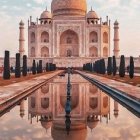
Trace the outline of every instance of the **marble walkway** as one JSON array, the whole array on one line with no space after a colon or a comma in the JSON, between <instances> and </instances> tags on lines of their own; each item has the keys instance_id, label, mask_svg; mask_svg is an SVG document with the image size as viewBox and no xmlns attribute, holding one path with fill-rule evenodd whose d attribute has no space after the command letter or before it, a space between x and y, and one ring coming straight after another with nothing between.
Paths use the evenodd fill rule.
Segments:
<instances>
[{"instance_id":1,"label":"marble walkway","mask_svg":"<svg viewBox=\"0 0 140 140\"><path fill-rule=\"evenodd\" d=\"M111 87L112 88L116 89L123 92L128 96L133 98L139 101L140 101L140 87L135 86L124 83L117 81L113 80L103 77L88 73L79 71L80 72L87 75L88 76L95 79L96 80L97 80L102 83Z\"/></svg>"},{"instance_id":2,"label":"marble walkway","mask_svg":"<svg viewBox=\"0 0 140 140\"><path fill-rule=\"evenodd\" d=\"M28 90L46 81L47 80L48 80L58 74L62 72L63 71L58 70L60 71L56 71L52 73L48 74L38 77L33 78L33 79L17 83L12 84L7 86L0 86L0 105L4 103L10 99L15 97L23 92Z\"/></svg>"}]
</instances>

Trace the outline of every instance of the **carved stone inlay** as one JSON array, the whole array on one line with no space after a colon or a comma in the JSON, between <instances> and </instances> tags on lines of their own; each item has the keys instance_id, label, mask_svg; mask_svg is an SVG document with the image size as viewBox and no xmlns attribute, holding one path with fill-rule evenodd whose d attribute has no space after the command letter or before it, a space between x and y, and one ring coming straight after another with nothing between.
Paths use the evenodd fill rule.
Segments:
<instances>
[{"instance_id":1,"label":"carved stone inlay","mask_svg":"<svg viewBox=\"0 0 140 140\"><path fill-rule=\"evenodd\" d=\"M72 26L59 26L57 30L58 33L59 31L59 35L60 34L67 30L72 30L76 32L78 35L80 32L80 26L74 25Z\"/></svg>"}]
</instances>

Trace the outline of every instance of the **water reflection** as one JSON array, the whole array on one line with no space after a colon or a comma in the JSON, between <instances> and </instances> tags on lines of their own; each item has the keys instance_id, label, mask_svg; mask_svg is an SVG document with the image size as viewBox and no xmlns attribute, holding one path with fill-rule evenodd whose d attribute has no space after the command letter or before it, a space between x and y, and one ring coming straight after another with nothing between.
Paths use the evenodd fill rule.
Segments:
<instances>
[{"instance_id":1,"label":"water reflection","mask_svg":"<svg viewBox=\"0 0 140 140\"><path fill-rule=\"evenodd\" d=\"M71 132L67 135L65 123L65 104L67 100L66 86L67 82L67 75L64 77L58 77L51 81L47 84L42 87L27 98L27 100L20 101L20 103L12 109L7 111L0 119L0 140L48 140L64 140L93 140L106 140L104 139L113 140L140 140L140 122L138 118L111 98L97 88L96 86L92 85L82 78L74 74L71 78L72 83L71 114Z\"/></svg>"},{"instance_id":2,"label":"water reflection","mask_svg":"<svg viewBox=\"0 0 140 140\"><path fill-rule=\"evenodd\" d=\"M78 75L72 75L71 80L72 87L71 92L71 129L69 137L65 132L65 106L67 99L67 85L66 80L67 82L67 76L63 77L58 77L52 81L48 84L45 85L36 91L28 98L28 107L29 119L31 123L33 119L40 122L43 128L47 129L51 128L52 130L52 137L55 139L78 139L78 136L81 140L85 140L87 135L87 127L93 130L98 124L100 122L104 119L105 119L107 124L110 118L110 97L104 93L95 86L89 83ZM117 102L114 102L114 114L117 118L119 110ZM21 112L22 114L24 109L21 105Z\"/></svg>"}]
</instances>

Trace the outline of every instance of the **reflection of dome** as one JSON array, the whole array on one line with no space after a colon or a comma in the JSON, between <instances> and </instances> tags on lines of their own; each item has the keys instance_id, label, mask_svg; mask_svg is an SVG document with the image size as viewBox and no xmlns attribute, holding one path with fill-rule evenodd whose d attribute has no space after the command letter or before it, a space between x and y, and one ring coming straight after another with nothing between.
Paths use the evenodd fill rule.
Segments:
<instances>
[{"instance_id":1,"label":"reflection of dome","mask_svg":"<svg viewBox=\"0 0 140 140\"><path fill-rule=\"evenodd\" d=\"M92 10L87 13L87 18L90 19L99 19L95 11Z\"/></svg>"},{"instance_id":2,"label":"reflection of dome","mask_svg":"<svg viewBox=\"0 0 140 140\"><path fill-rule=\"evenodd\" d=\"M87 135L87 131L85 122L78 122L74 121L74 122L72 121L71 125L71 129L69 135L67 135L65 124L64 122L54 122L53 125L52 129L51 133L52 131L52 136L54 140L85 140Z\"/></svg>"},{"instance_id":3,"label":"reflection of dome","mask_svg":"<svg viewBox=\"0 0 140 140\"><path fill-rule=\"evenodd\" d=\"M41 14L40 19L51 19L52 18L52 14L48 11L46 10Z\"/></svg>"},{"instance_id":4,"label":"reflection of dome","mask_svg":"<svg viewBox=\"0 0 140 140\"><path fill-rule=\"evenodd\" d=\"M41 123L42 127L46 129L46 130L50 128L52 125L52 121L41 121Z\"/></svg>"},{"instance_id":5,"label":"reflection of dome","mask_svg":"<svg viewBox=\"0 0 140 140\"><path fill-rule=\"evenodd\" d=\"M51 9L53 14L53 16L62 15L74 15L72 16L78 15L85 16L87 8L86 0L75 0L77 1L73 0L53 0L51 5Z\"/></svg>"},{"instance_id":6,"label":"reflection of dome","mask_svg":"<svg viewBox=\"0 0 140 140\"><path fill-rule=\"evenodd\" d=\"M79 96L71 96L71 108L73 109L77 107L79 103ZM65 108L67 97L65 95L61 95L60 98L60 102L63 108Z\"/></svg>"},{"instance_id":7,"label":"reflection of dome","mask_svg":"<svg viewBox=\"0 0 140 140\"><path fill-rule=\"evenodd\" d=\"M46 85L41 87L41 92L44 93L44 94L49 92L49 85Z\"/></svg>"},{"instance_id":8,"label":"reflection of dome","mask_svg":"<svg viewBox=\"0 0 140 140\"><path fill-rule=\"evenodd\" d=\"M87 124L90 129L94 129L98 124L99 121L97 119L96 121L92 121L87 123Z\"/></svg>"},{"instance_id":9,"label":"reflection of dome","mask_svg":"<svg viewBox=\"0 0 140 140\"><path fill-rule=\"evenodd\" d=\"M87 125L91 130L95 128L98 124L99 121L98 116L94 116L94 114L91 118L90 115L87 120Z\"/></svg>"}]
</instances>

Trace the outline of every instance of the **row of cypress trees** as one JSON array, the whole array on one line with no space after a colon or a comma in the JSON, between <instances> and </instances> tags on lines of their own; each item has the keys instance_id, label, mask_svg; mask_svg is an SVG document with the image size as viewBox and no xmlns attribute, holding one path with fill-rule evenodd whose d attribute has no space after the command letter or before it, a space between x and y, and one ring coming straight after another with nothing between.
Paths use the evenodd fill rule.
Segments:
<instances>
[{"instance_id":1,"label":"row of cypress trees","mask_svg":"<svg viewBox=\"0 0 140 140\"><path fill-rule=\"evenodd\" d=\"M111 57L108 57L107 69L105 65L105 60L103 59L98 60L93 63L88 63L83 65L83 70L89 71L91 72L95 72L99 74L106 74L106 71L108 75L112 75L115 76L118 70L119 74L119 76L122 77L126 76L125 75L126 68L125 65L125 59L124 55L121 55L120 62L120 64L119 69L116 64L116 60L115 56ZM128 67L128 69L129 77L132 78L134 77L134 61L132 55L130 58L130 63Z\"/></svg>"},{"instance_id":2,"label":"row of cypress trees","mask_svg":"<svg viewBox=\"0 0 140 140\"><path fill-rule=\"evenodd\" d=\"M3 79L7 80L10 79L10 55L9 51L5 51L4 64L4 66ZM16 53L16 57L15 72L15 78L20 78L21 76L21 67L19 66L21 66L20 62L21 64L20 59L20 53ZM35 60L33 60L32 69L32 73L33 75L37 73L41 73L43 72L42 61L43 60L39 60L39 63L36 64ZM22 74L23 76L27 76L27 70L28 72L27 63L27 57L25 54L23 57L23 61ZM46 63L46 72L48 71L52 71L56 70L56 64L50 63Z\"/></svg>"},{"instance_id":3,"label":"row of cypress trees","mask_svg":"<svg viewBox=\"0 0 140 140\"><path fill-rule=\"evenodd\" d=\"M9 51L5 51L4 64L4 66L3 79L7 80L10 79L10 55ZM21 77L21 73L20 60L20 53L16 53L16 57L15 72L15 78L20 78ZM23 66L22 75L25 76L27 75L27 57L25 54L23 57Z\"/></svg>"},{"instance_id":4,"label":"row of cypress trees","mask_svg":"<svg viewBox=\"0 0 140 140\"><path fill-rule=\"evenodd\" d=\"M39 73L43 73L42 60L39 60L39 64L37 61L37 64L35 60L33 60L32 69L32 74L34 75ZM55 71L56 69L56 64L50 63L46 63L45 71L47 72L50 71Z\"/></svg>"}]
</instances>

